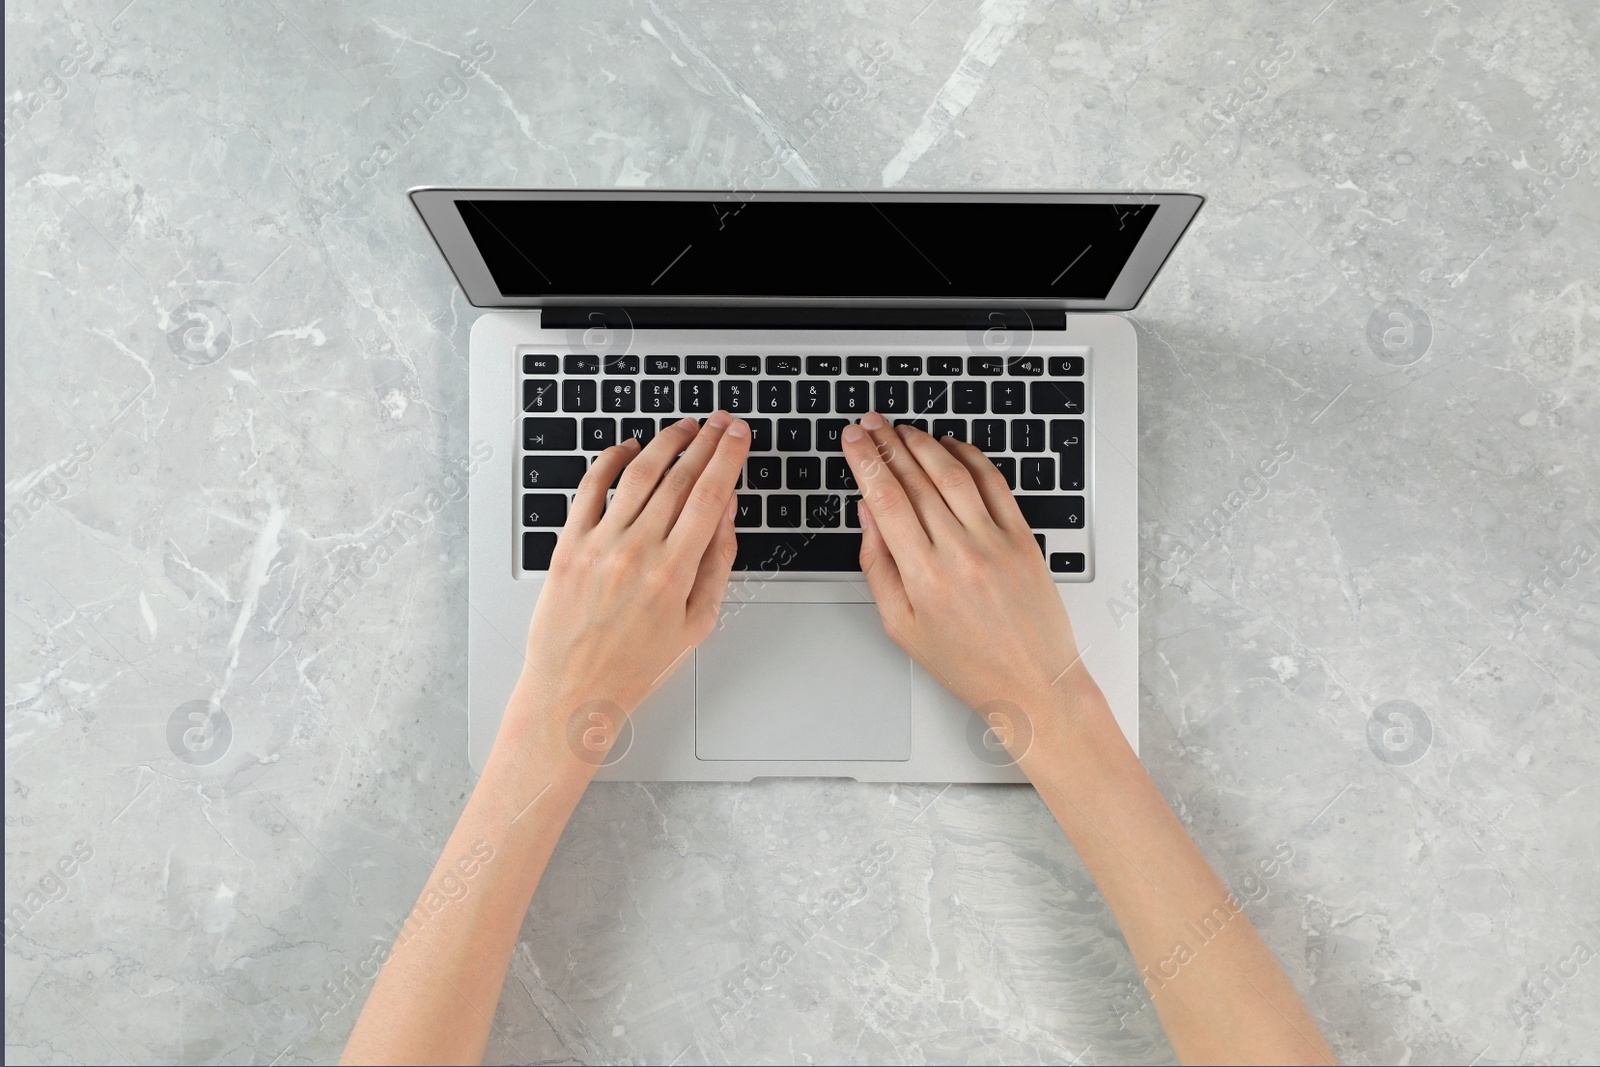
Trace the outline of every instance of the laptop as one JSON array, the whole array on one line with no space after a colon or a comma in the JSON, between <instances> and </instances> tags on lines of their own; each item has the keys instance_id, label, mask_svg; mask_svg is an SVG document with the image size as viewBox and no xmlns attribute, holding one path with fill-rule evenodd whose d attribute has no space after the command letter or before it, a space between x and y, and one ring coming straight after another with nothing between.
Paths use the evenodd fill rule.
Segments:
<instances>
[{"instance_id":1,"label":"laptop","mask_svg":"<svg viewBox=\"0 0 1600 1067\"><path fill-rule=\"evenodd\" d=\"M486 309L470 330L469 755L480 771L523 663L526 632L574 487L596 453L629 435L646 443L664 424L726 408L752 425L752 453L737 492L738 555L717 629L626 723L596 776L603 781L725 781L804 775L887 782L1022 782L992 726L948 694L887 638L859 566L859 493L841 453L841 430L869 410L977 444L1010 482L1073 621L1083 658L1138 751L1137 334L1118 312L1133 309L1201 206L1201 196L1179 193L607 191L417 188L408 194L471 304Z\"/></svg>"}]
</instances>

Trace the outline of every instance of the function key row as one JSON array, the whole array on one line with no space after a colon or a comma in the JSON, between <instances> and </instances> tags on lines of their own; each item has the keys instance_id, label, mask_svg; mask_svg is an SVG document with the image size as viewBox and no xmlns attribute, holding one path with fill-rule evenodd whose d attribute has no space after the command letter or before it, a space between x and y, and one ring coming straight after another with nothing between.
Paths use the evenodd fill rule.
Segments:
<instances>
[{"instance_id":1,"label":"function key row","mask_svg":"<svg viewBox=\"0 0 1600 1067\"><path fill-rule=\"evenodd\" d=\"M1085 373L1083 356L1048 357L948 356L889 356L807 356L801 356L711 355L640 355L552 354L531 353L523 355L523 373L532 376L558 373L579 376L613 375L624 376L685 374L699 376L766 374L775 377L796 377L803 373L820 377L841 376L874 377L886 374L895 377L958 377L964 374L975 377L1042 377L1047 369L1050 377L1081 377Z\"/></svg>"}]
</instances>

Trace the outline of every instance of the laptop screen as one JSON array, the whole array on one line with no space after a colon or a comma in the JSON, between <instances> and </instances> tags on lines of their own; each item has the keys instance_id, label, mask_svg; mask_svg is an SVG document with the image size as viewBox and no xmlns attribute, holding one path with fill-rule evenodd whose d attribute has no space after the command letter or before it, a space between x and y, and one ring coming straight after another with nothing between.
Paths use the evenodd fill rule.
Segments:
<instances>
[{"instance_id":1,"label":"laptop screen","mask_svg":"<svg viewBox=\"0 0 1600 1067\"><path fill-rule=\"evenodd\" d=\"M755 198L749 200L457 199L460 216L503 298L581 297L596 294L680 297L1087 300L1105 300L1141 238L1163 206L1157 203L915 202L838 198L818 202Z\"/></svg>"}]
</instances>

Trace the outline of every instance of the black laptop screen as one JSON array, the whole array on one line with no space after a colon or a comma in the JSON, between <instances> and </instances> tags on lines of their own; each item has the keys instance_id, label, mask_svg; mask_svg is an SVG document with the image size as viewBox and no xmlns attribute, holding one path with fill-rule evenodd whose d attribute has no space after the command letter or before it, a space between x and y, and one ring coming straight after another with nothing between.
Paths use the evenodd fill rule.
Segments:
<instances>
[{"instance_id":1,"label":"black laptop screen","mask_svg":"<svg viewBox=\"0 0 1600 1067\"><path fill-rule=\"evenodd\" d=\"M459 200L461 216L503 297L657 296L664 297L1026 299L1104 299L1159 208L1153 205L974 202L762 201L759 197L747 202L588 200Z\"/></svg>"}]
</instances>

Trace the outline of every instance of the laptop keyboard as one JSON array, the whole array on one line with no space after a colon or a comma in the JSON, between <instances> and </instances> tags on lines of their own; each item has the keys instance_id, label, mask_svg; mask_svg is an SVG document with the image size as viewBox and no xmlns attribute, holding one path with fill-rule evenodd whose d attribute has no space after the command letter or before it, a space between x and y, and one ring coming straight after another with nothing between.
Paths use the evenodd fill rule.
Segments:
<instances>
[{"instance_id":1,"label":"laptop keyboard","mask_svg":"<svg viewBox=\"0 0 1600 1067\"><path fill-rule=\"evenodd\" d=\"M746 572L859 572L859 491L842 452L841 434L847 425L873 409L896 425L908 422L937 436L952 436L980 447L1005 476L1055 575L1087 577L1086 355L975 356L969 355L630 354L609 356L531 351L521 354L520 562L523 573L546 571L574 491L594 455L630 436L645 444L661 429L688 415L701 419L720 407L750 423L753 446L737 491L738 556L733 569Z\"/></svg>"}]
</instances>

